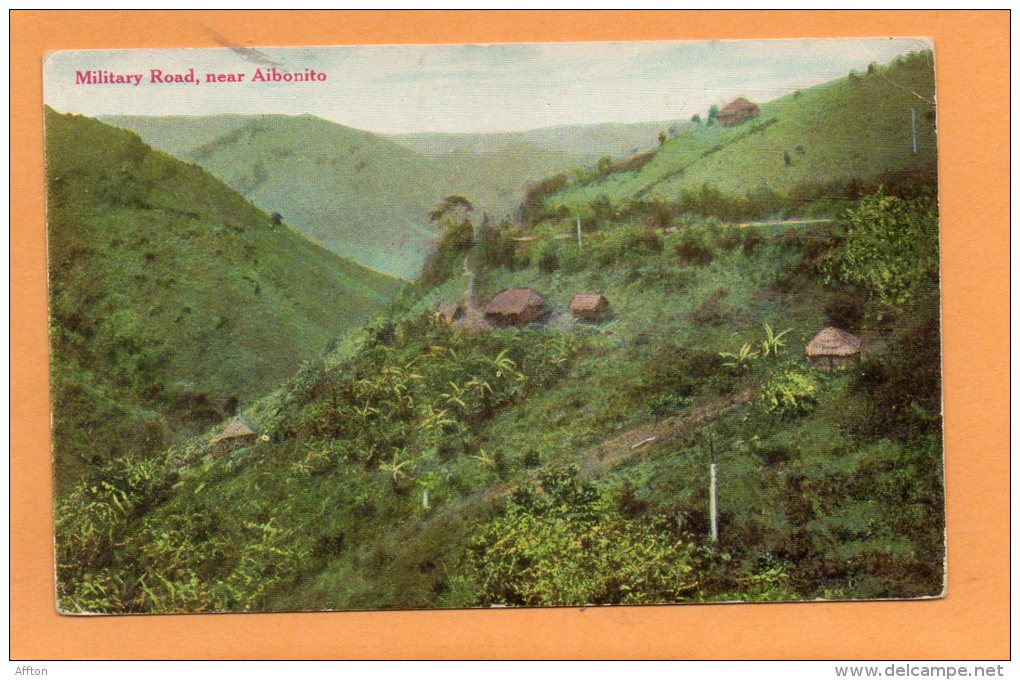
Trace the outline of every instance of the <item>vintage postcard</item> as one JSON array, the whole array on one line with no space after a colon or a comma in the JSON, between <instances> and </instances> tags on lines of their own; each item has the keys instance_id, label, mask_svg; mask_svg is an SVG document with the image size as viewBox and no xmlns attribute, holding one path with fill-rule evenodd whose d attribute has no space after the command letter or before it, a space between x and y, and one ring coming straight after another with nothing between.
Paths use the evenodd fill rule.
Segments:
<instances>
[{"instance_id":1,"label":"vintage postcard","mask_svg":"<svg viewBox=\"0 0 1020 680\"><path fill-rule=\"evenodd\" d=\"M46 55L44 81L57 603L66 615L565 606L926 598L944 594L945 530L941 390L935 54L926 38L66 51Z\"/></svg>"}]
</instances>

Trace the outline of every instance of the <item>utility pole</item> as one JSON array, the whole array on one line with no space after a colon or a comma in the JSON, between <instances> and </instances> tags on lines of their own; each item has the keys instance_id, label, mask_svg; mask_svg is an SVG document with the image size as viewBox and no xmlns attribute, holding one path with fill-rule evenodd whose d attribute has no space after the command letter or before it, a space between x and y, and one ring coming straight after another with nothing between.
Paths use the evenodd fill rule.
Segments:
<instances>
[{"instance_id":1,"label":"utility pole","mask_svg":"<svg viewBox=\"0 0 1020 680\"><path fill-rule=\"evenodd\" d=\"M582 235L580 218L578 213L576 220L577 236L579 252L583 250Z\"/></svg>"},{"instance_id":2,"label":"utility pole","mask_svg":"<svg viewBox=\"0 0 1020 680\"><path fill-rule=\"evenodd\" d=\"M710 432L708 438L710 454L710 489L709 502L710 524L710 538L712 542L718 542L718 517L717 494L717 464L714 446L714 440Z\"/></svg>"},{"instance_id":3,"label":"utility pole","mask_svg":"<svg viewBox=\"0 0 1020 680\"><path fill-rule=\"evenodd\" d=\"M918 152L917 140L916 119L916 107L912 106L911 112L912 132L912 143L913 153L916 155Z\"/></svg>"}]
</instances>

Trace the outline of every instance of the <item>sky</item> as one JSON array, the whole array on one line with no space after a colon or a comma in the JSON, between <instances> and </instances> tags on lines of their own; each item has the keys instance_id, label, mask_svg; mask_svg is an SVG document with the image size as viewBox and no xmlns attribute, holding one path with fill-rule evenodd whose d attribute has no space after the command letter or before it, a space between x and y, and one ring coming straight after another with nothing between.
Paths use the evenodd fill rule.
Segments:
<instances>
[{"instance_id":1,"label":"sky","mask_svg":"<svg viewBox=\"0 0 1020 680\"><path fill-rule=\"evenodd\" d=\"M372 46L155 50L71 51L49 53L44 64L44 101L56 110L90 115L205 115L227 113L313 114L348 126L384 133L436 131L477 133L526 130L555 125L685 119L740 96L760 102L846 75L851 69L864 70L870 62L887 63L900 54L932 47L924 37L851 39L681 42L539 43L484 45ZM187 73L191 67L202 82L206 73L244 73L246 83L150 84L149 69ZM257 68L299 72L310 69L326 74L325 82L278 84L249 81ZM88 70L144 75L140 85L75 85L75 72Z\"/></svg>"}]
</instances>

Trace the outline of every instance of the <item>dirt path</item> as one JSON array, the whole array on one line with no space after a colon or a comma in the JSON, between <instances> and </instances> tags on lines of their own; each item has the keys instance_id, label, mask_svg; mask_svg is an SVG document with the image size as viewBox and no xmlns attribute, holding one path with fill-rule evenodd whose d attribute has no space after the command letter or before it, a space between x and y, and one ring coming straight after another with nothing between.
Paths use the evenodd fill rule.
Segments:
<instances>
[{"instance_id":1,"label":"dirt path","mask_svg":"<svg viewBox=\"0 0 1020 680\"><path fill-rule=\"evenodd\" d=\"M599 477L613 467L640 454L651 444L668 440L697 426L708 422L749 402L756 392L749 386L735 395L711 400L686 413L668 417L653 423L636 426L591 448L570 460L562 461L577 464L582 476L589 478ZM512 480L491 486L439 507L397 531L400 540L410 540L412 536L421 532L441 532L454 520L480 522L493 511L493 505L521 486L536 488L542 467L531 471L523 480Z\"/></svg>"},{"instance_id":2,"label":"dirt path","mask_svg":"<svg viewBox=\"0 0 1020 680\"><path fill-rule=\"evenodd\" d=\"M796 218L798 219L780 220L768 220L730 223L742 227L748 227L752 226L761 227L773 227L829 223L835 221L833 218ZM563 240L576 238L574 233L560 233L549 237L555 240ZM520 236L512 240L519 242L528 242L538 240L538 237L532 236ZM667 227L661 231L664 233L671 233L677 230L677 227Z\"/></svg>"},{"instance_id":3,"label":"dirt path","mask_svg":"<svg viewBox=\"0 0 1020 680\"><path fill-rule=\"evenodd\" d=\"M668 440L697 426L712 420L749 402L755 394L754 388L749 387L732 396L718 398L707 402L689 412L668 417L656 422L639 425L609 439L568 461L577 465L583 475L587 477L598 477L613 467L640 454L649 445ZM511 481L483 490L482 494L486 501L494 501L512 492L519 485L518 481ZM527 485L534 485L537 481L540 470L533 470L523 482Z\"/></svg>"}]
</instances>

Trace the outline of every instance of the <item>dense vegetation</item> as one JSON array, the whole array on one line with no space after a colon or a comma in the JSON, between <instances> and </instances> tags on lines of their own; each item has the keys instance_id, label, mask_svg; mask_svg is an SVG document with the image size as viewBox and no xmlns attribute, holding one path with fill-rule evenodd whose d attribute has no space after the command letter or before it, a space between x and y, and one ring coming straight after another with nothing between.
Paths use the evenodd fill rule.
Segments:
<instances>
[{"instance_id":1,"label":"dense vegetation","mask_svg":"<svg viewBox=\"0 0 1020 680\"><path fill-rule=\"evenodd\" d=\"M318 356L338 334L361 323L395 291L398 282L335 256L272 220L207 173L149 148L135 135L81 116L67 116L46 110L50 289L56 479L63 490L91 466L122 455L158 451L184 435L191 435L265 393L294 373L301 361Z\"/></svg>"},{"instance_id":2,"label":"dense vegetation","mask_svg":"<svg viewBox=\"0 0 1020 680\"><path fill-rule=\"evenodd\" d=\"M426 215L444 195L454 192L469 194L481 210L500 216L512 212L518 203L522 185L567 167L594 162L597 154L626 153L618 144L646 148L654 144L658 124L567 126L510 135L381 135L350 128L312 116L271 116L148 117L130 116L106 118L113 124L138 132L147 143L205 168L267 212L279 212L291 226L326 247L374 269L405 278L415 278L436 236ZM598 151L610 136L617 138L610 150Z\"/></svg>"},{"instance_id":3,"label":"dense vegetation","mask_svg":"<svg viewBox=\"0 0 1020 680\"><path fill-rule=\"evenodd\" d=\"M666 142L638 167L628 170L577 175L563 174L559 182L546 186L540 195L532 196L526 218L533 223L544 218L590 214L590 207L603 203L615 213L635 202L667 201L683 212L690 211L731 220L756 219L772 215L833 215L883 184L892 194L935 179L935 110L933 57L930 51L903 56L886 66L873 65L866 73L852 73L846 78L806 89L761 105L759 116L734 127L725 127L708 120ZM917 148L913 149L912 116L916 116Z\"/></svg>"},{"instance_id":4,"label":"dense vegetation","mask_svg":"<svg viewBox=\"0 0 1020 680\"><path fill-rule=\"evenodd\" d=\"M758 232L708 221L662 236L634 226L611 225L588 237L584 258L571 243L558 244L551 268L520 251L511 264L479 272L483 296L508 284L532 284L554 305L553 317L540 327L473 334L438 321L431 312L437 302L463 294L464 277L457 275L430 289L409 289L373 322L247 412L264 436L252 445L219 458L198 438L158 463L122 459L111 465L102 485L79 486L58 510L62 605L70 610L131 611L357 608L890 597L939 594L942 580L942 507L937 302L929 270L913 282L915 305L900 307L896 323L879 297L834 280L826 286L822 269L840 257L860 214L854 213L841 226L810 231L798 226ZM859 302L853 329L886 346L855 369L829 374L805 367L800 349L813 332L846 310L847 299ZM568 322L561 311L572 292L597 287L611 297L615 318L600 327ZM607 438L673 417L692 422L634 451L633 437L599 450ZM720 541L708 541L707 470L710 453L720 465ZM707 257L690 257L684 242L697 237Z\"/></svg>"},{"instance_id":5,"label":"dense vegetation","mask_svg":"<svg viewBox=\"0 0 1020 680\"><path fill-rule=\"evenodd\" d=\"M932 176L916 172L889 186L863 186L830 205L836 219L744 225L689 207L682 195L617 202L596 195L573 206L584 217L581 244L554 214L522 226L489 219L465 197L451 193L431 214L441 238L419 283L407 286L384 310L244 411L260 433L255 442L228 452L208 446L214 429L154 457L120 456L57 503L58 598L66 611L147 612L514 606L920 597L942 593L944 558L937 215ZM445 322L434 312L440 304L464 300L469 282L482 302L509 286L531 286L545 297L550 314L525 328L490 328ZM863 337L866 351L858 364L831 373L808 365L804 344L829 324ZM621 185L698 129L671 138L639 169L609 161L595 166L598 185ZM609 297L609 316L597 323L575 321L567 309L572 295L595 290ZM718 540L711 539L710 463L718 468ZM884 169L898 169L901 157L891 153ZM913 67L923 54L889 69Z\"/></svg>"}]
</instances>

